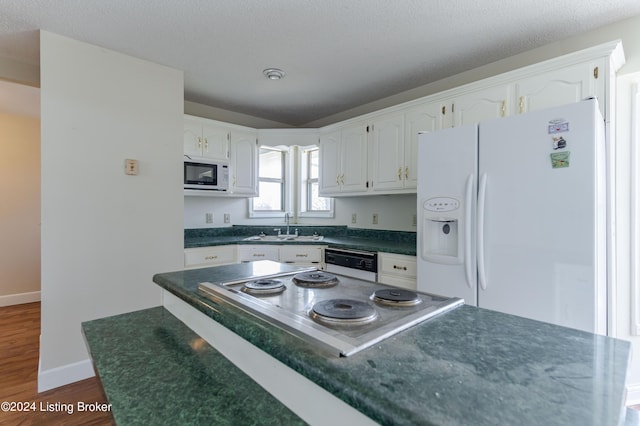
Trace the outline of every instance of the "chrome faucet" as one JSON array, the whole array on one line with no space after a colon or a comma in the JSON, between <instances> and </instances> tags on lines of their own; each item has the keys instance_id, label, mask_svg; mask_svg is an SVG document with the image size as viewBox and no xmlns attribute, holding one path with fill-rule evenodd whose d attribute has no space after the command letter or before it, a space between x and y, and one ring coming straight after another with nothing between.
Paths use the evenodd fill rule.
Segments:
<instances>
[{"instance_id":1,"label":"chrome faucet","mask_svg":"<svg viewBox=\"0 0 640 426\"><path fill-rule=\"evenodd\" d=\"M290 235L290 226L289 224L290 220L290 216L288 212L286 213L285 214L285 221L287 226L286 231L286 235Z\"/></svg>"}]
</instances>

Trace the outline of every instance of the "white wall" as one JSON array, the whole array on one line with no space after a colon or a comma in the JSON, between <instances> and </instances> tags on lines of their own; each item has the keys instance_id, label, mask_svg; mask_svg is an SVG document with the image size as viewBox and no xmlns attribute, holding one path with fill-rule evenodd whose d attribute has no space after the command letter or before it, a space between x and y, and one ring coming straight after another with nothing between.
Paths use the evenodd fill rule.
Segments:
<instances>
[{"instance_id":1,"label":"white wall","mask_svg":"<svg viewBox=\"0 0 640 426\"><path fill-rule=\"evenodd\" d=\"M303 225L326 225L330 226L341 225L357 228L378 229L415 232L417 227L413 223L413 216L416 212L416 194L404 194L402 195L385 195L339 198L335 198L335 218L299 218L297 223ZM188 229L195 228L220 227L235 225L266 225L283 226L284 218L255 219L248 217L248 203L246 199L211 197L199 197L187 196L185 202L184 227ZM214 224L206 224L205 219L206 213L214 213ZM380 217L377 225L372 224L372 213L377 213ZM230 213L231 220L229 224L223 224L224 213ZM356 224L351 223L352 213L356 214Z\"/></svg>"},{"instance_id":2,"label":"white wall","mask_svg":"<svg viewBox=\"0 0 640 426\"><path fill-rule=\"evenodd\" d=\"M182 72L43 31L41 35L41 112L42 230L42 309L38 390L42 391L91 376L93 371L81 333L81 322L93 319L160 305L161 291L151 280L154 273L180 269L183 263L182 244L183 197L181 183L182 149L183 79ZM129 176L124 174L124 161L127 157L139 160L139 176Z\"/></svg>"},{"instance_id":3,"label":"white wall","mask_svg":"<svg viewBox=\"0 0 640 426\"><path fill-rule=\"evenodd\" d=\"M0 306L31 302L40 300L40 121L38 117L0 113L0 269L2 276L0 283Z\"/></svg>"},{"instance_id":4,"label":"white wall","mask_svg":"<svg viewBox=\"0 0 640 426\"><path fill-rule=\"evenodd\" d=\"M631 311L634 303L639 303L633 297L632 285L640 290L640 282L634 283L632 272L633 261L630 250L631 240L633 236L631 231L632 167L640 172L640 164L632 164L632 121L640 126L640 114L632 115L632 99L631 94L633 85L640 85L640 72L621 75L617 82L616 159L616 170L617 190L615 195L616 199L617 245L616 285L612 302L615 307L616 313L614 318L613 331L613 336L633 342L633 350L630 369L627 384L628 404L640 404L640 336L636 335ZM636 241L636 247L640 247L640 241ZM633 197L637 199L640 195L636 193ZM640 309L639 305L634 309Z\"/></svg>"}]
</instances>

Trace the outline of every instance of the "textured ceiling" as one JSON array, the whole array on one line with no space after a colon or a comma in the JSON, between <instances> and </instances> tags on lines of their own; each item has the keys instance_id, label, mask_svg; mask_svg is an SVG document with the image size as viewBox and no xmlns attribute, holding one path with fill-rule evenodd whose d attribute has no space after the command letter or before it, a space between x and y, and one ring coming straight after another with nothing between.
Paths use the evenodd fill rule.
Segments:
<instances>
[{"instance_id":1,"label":"textured ceiling","mask_svg":"<svg viewBox=\"0 0 640 426\"><path fill-rule=\"evenodd\" d=\"M640 14L640 1L635 0L334 0L38 0L0 0L0 56L30 64L39 62L38 28L183 70L185 74L185 99L196 102L297 126L555 41L610 23ZM287 76L279 81L268 81L261 73L268 66L286 70Z\"/></svg>"}]
</instances>

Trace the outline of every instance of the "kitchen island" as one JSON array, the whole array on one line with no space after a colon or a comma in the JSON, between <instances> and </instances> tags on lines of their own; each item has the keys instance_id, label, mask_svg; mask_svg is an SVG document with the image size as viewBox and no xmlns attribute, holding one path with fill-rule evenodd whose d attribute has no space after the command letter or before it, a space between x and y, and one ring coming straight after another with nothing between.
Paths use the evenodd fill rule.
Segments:
<instances>
[{"instance_id":1,"label":"kitchen island","mask_svg":"<svg viewBox=\"0 0 640 426\"><path fill-rule=\"evenodd\" d=\"M406 330L350 357L332 357L306 342L235 307L216 303L198 294L198 282L219 282L246 274L248 263L157 274L153 280L164 289L164 306L304 420L311 423L321 422L323 413L330 414L335 408L324 405L316 412L309 414L307 407L290 394L297 394L301 400L312 398L303 389L283 390L289 383L294 387L309 385L309 389L329 395L327 401L348 407L380 424L559 424L618 424L624 420L624 386L630 351L628 342L465 305ZM277 372L269 380L253 366L265 362ZM222 334L205 335L216 329Z\"/></svg>"}]
</instances>

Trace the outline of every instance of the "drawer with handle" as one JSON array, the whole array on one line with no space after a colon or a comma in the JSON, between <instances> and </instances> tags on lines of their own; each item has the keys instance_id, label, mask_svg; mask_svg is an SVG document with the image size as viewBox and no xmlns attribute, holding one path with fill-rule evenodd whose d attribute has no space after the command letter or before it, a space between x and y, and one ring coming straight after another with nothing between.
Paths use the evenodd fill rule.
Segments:
<instances>
[{"instance_id":1,"label":"drawer with handle","mask_svg":"<svg viewBox=\"0 0 640 426\"><path fill-rule=\"evenodd\" d=\"M216 246L197 248L189 248L184 250L184 265L186 269L237 263L236 262L236 248L233 244L226 246Z\"/></svg>"}]
</instances>

